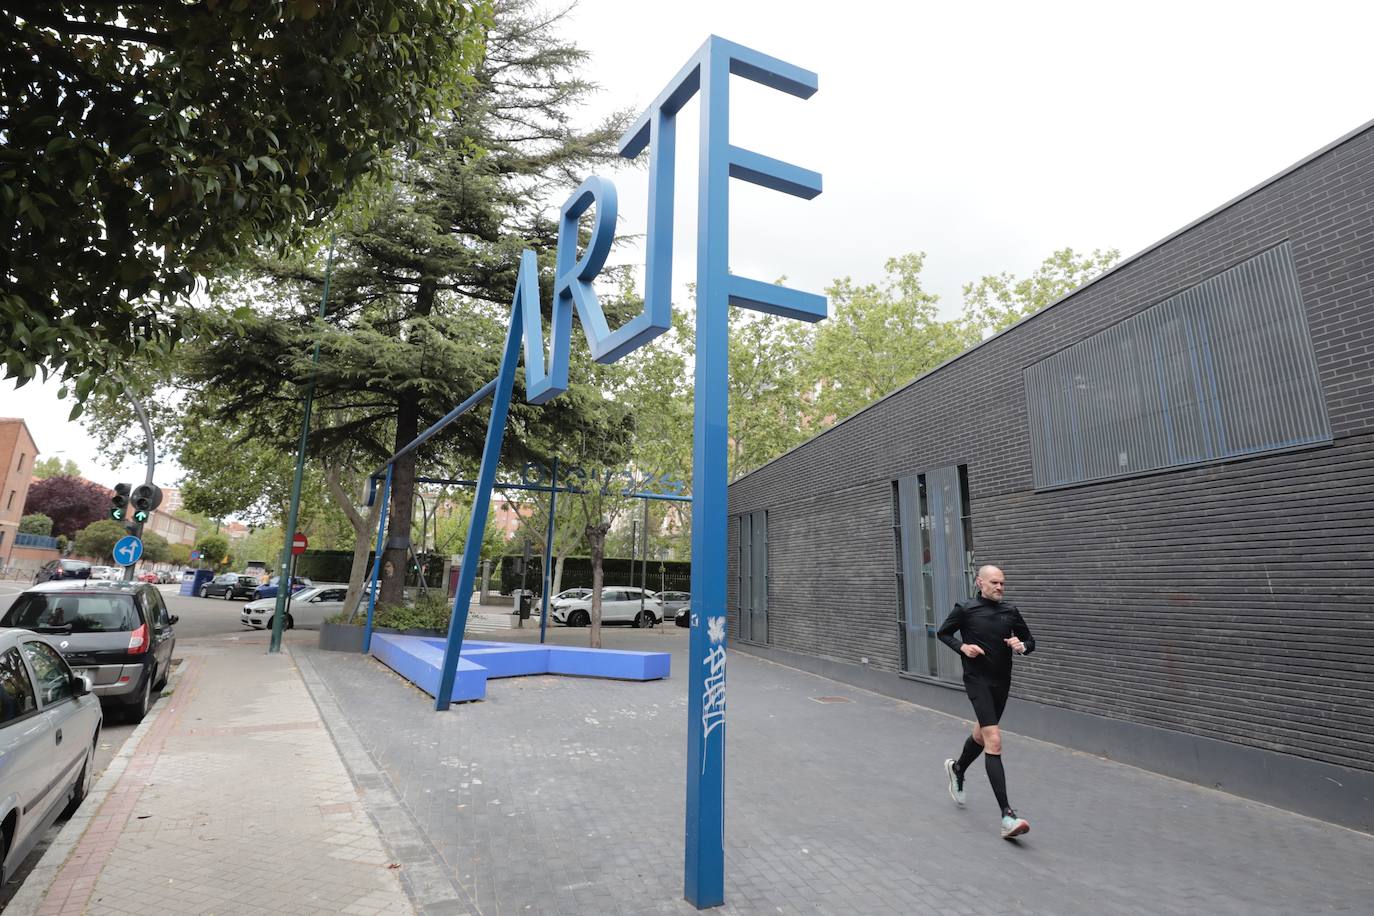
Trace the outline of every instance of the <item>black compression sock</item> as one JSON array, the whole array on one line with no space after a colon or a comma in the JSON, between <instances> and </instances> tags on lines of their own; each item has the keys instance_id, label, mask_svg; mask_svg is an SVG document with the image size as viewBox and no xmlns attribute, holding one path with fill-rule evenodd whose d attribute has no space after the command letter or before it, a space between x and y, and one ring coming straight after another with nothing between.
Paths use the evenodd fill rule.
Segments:
<instances>
[{"instance_id":1,"label":"black compression sock","mask_svg":"<svg viewBox=\"0 0 1374 916\"><path fill-rule=\"evenodd\" d=\"M985 764L988 777L1001 811L1005 812L1010 809L1006 788L1005 774L1000 754L988 753L985 757Z\"/></svg>"},{"instance_id":2,"label":"black compression sock","mask_svg":"<svg viewBox=\"0 0 1374 916\"><path fill-rule=\"evenodd\" d=\"M955 767L957 773L963 774L983 750L983 746L979 744L970 736L966 740L961 755L956 762Z\"/></svg>"}]
</instances>

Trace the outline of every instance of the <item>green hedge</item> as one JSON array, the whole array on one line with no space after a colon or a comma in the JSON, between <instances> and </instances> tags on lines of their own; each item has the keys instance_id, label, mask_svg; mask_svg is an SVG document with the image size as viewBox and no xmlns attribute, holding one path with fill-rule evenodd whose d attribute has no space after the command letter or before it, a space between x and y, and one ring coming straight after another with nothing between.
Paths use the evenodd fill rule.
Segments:
<instances>
[{"instance_id":1,"label":"green hedge","mask_svg":"<svg viewBox=\"0 0 1374 916\"><path fill-rule=\"evenodd\" d=\"M332 550L308 550L297 558L296 575L308 578L318 582L348 582L350 575L353 556L352 551ZM429 588L443 588L443 557L435 555L430 558L427 571L426 583ZM407 568L405 585L409 587L418 586L418 574ZM373 561L373 553L369 551L367 562L369 566Z\"/></svg>"},{"instance_id":2,"label":"green hedge","mask_svg":"<svg viewBox=\"0 0 1374 916\"><path fill-rule=\"evenodd\" d=\"M650 559L647 564L647 587L652 591L669 590L690 592L691 561L662 561ZM641 562L625 558L604 558L603 563L604 586L630 585L638 586L641 581ZM565 561L560 587L564 589L576 587L592 587L592 563L590 557L568 557ZM499 575L494 576L501 594L508 594L522 586L519 568L520 556L512 555L500 558ZM542 556L535 555L529 561L525 587L538 594L542 591Z\"/></svg>"}]
</instances>

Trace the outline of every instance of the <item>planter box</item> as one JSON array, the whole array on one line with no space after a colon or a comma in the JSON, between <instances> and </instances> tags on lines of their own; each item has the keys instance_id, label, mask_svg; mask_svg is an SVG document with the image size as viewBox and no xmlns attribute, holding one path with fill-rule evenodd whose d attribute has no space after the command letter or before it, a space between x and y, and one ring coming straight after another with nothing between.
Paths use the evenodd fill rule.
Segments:
<instances>
[{"instance_id":1,"label":"planter box","mask_svg":"<svg viewBox=\"0 0 1374 916\"><path fill-rule=\"evenodd\" d=\"M319 648L323 650L361 653L365 628L361 626L323 623L320 627ZM378 627L374 627L373 632L374 636L379 633L436 638L444 638L444 634L439 630L419 628L400 630Z\"/></svg>"}]
</instances>

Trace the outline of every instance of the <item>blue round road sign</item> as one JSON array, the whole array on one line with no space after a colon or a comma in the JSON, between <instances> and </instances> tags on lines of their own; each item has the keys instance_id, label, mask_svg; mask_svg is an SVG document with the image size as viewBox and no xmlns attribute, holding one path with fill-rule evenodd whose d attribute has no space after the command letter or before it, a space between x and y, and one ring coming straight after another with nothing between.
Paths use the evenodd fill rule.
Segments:
<instances>
[{"instance_id":1,"label":"blue round road sign","mask_svg":"<svg viewBox=\"0 0 1374 916\"><path fill-rule=\"evenodd\" d=\"M141 558L143 551L143 544L140 538L133 535L127 535L117 541L112 551L115 561L122 566L132 566Z\"/></svg>"}]
</instances>

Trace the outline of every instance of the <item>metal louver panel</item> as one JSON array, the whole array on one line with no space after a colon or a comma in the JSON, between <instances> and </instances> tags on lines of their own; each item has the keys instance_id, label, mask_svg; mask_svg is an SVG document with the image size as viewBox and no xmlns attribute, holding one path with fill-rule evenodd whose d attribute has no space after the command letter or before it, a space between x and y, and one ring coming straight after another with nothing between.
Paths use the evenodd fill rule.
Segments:
<instances>
[{"instance_id":1,"label":"metal louver panel","mask_svg":"<svg viewBox=\"0 0 1374 916\"><path fill-rule=\"evenodd\" d=\"M1289 245L1286 241L1024 370L1035 486L1045 488L1253 454L1257 452L1330 441L1329 425Z\"/></svg>"}]
</instances>

